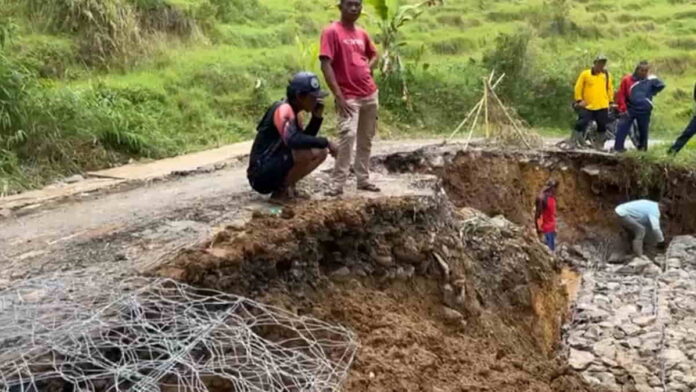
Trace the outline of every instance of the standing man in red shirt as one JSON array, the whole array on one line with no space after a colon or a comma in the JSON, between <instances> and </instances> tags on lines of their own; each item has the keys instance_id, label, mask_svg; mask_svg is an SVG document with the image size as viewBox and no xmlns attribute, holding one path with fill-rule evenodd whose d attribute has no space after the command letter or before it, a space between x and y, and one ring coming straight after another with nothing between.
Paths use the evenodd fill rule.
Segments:
<instances>
[{"instance_id":1,"label":"standing man in red shirt","mask_svg":"<svg viewBox=\"0 0 696 392\"><path fill-rule=\"evenodd\" d=\"M338 196L342 194L349 172L355 149L354 169L359 190L379 192L379 188L369 181L369 162L372 145L372 140L375 135L378 115L378 90L372 75L372 68L378 58L376 49L366 31L354 25L362 13L362 0L340 0L339 7L341 14L341 20L326 27L322 33L320 55L321 67L328 85L335 97L339 118L338 122L339 142L333 177L334 184L327 194L331 196Z\"/></svg>"},{"instance_id":2,"label":"standing man in red shirt","mask_svg":"<svg viewBox=\"0 0 696 392\"><path fill-rule=\"evenodd\" d=\"M556 245L556 216L557 210L556 191L558 186L558 182L554 180L549 180L546 185L546 186L541 192L536 201L536 209L535 220L537 233L544 236L544 241L551 251L555 251Z\"/></svg>"}]
</instances>

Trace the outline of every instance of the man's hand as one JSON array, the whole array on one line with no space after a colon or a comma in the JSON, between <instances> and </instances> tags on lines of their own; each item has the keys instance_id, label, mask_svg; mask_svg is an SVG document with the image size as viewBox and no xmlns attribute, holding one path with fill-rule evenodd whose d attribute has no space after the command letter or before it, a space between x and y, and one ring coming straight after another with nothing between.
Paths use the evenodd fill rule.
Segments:
<instances>
[{"instance_id":1,"label":"man's hand","mask_svg":"<svg viewBox=\"0 0 696 392\"><path fill-rule=\"evenodd\" d=\"M581 101L576 101L576 106L580 108L584 108L588 105L587 104L584 100L579 100Z\"/></svg>"},{"instance_id":2,"label":"man's hand","mask_svg":"<svg viewBox=\"0 0 696 392\"><path fill-rule=\"evenodd\" d=\"M338 151L338 146L333 142L329 141L328 148L329 152L332 157L336 158Z\"/></svg>"},{"instance_id":3,"label":"man's hand","mask_svg":"<svg viewBox=\"0 0 696 392\"><path fill-rule=\"evenodd\" d=\"M312 116L314 117L321 118L323 117L324 107L324 102L322 98L318 99L316 104L312 112Z\"/></svg>"},{"instance_id":4,"label":"man's hand","mask_svg":"<svg viewBox=\"0 0 696 392\"><path fill-rule=\"evenodd\" d=\"M336 99L336 105L338 109L340 114L346 117L350 115L351 114L353 110L345 98L341 96L337 96Z\"/></svg>"}]
</instances>

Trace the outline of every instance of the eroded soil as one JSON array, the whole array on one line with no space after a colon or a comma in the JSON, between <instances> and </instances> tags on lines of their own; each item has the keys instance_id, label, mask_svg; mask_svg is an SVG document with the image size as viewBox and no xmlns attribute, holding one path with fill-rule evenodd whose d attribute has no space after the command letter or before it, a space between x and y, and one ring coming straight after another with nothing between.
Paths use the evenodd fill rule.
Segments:
<instances>
[{"instance_id":1,"label":"eroded soil","mask_svg":"<svg viewBox=\"0 0 696 392\"><path fill-rule=\"evenodd\" d=\"M182 280L190 284L245 294L269 303L347 326L358 333L362 347L344 390L354 391L595 391L554 356L569 300L561 281L561 267L530 233L502 218L491 219L475 210L455 210L446 200L433 197L410 197L312 203L285 210L282 216L258 216L245 226L228 228L203 247L185 252L153 273Z\"/></svg>"},{"instance_id":2,"label":"eroded soil","mask_svg":"<svg viewBox=\"0 0 696 392\"><path fill-rule=\"evenodd\" d=\"M393 186L392 197L368 199L356 194L345 200L318 200L283 209L281 216L269 215L268 205L253 197L240 178L242 170L217 173L209 180L200 177L155 186L169 193L160 199L156 189L135 190L129 195L110 195L109 206L92 199L87 207L69 206L41 215L25 217L6 230L12 237L0 251L8 259L0 283L60 270L98 266L100 273L147 273L243 295L349 327L358 333L362 346L344 390L349 391L596 391L558 355L562 324L568 320L570 303L582 284L539 243L532 230L533 198L549 178L560 179L559 208L559 239L569 245L586 242L596 254L619 242L612 211L616 204L637 197L665 197L673 201L666 231L670 236L696 232L696 213L696 199L690 197L696 178L689 172L639 167L607 155L551 152L503 152L496 150L462 150L451 146L376 157L375 166L385 172L380 185ZM89 210L102 212L85 232L79 222L70 220L75 211L90 217ZM326 173L318 173L305 184L312 190L321 191ZM22 230L24 226L49 222L38 236ZM145 196L151 205L146 210L128 210ZM195 189L180 188L200 183L213 191L197 195ZM440 180L441 188L430 178L412 174L435 174ZM227 186L211 185L228 179L224 176L235 176ZM156 200L176 200L170 204L157 205ZM225 228L213 228L234 220L238 222ZM592 263L605 262L604 255Z\"/></svg>"}]
</instances>

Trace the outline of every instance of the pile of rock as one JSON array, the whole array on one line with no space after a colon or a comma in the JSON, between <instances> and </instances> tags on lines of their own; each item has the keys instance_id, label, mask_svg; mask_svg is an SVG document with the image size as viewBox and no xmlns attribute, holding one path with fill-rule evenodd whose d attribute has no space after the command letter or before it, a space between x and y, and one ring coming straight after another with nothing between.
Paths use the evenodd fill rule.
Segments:
<instances>
[{"instance_id":1,"label":"pile of rock","mask_svg":"<svg viewBox=\"0 0 696 392\"><path fill-rule=\"evenodd\" d=\"M646 258L637 258L624 265L602 264L594 271L585 271L583 284L574 313L573 322L569 325L565 340L569 355L569 365L582 373L587 380L599 384L613 391L636 391L640 392L667 391L696 391L696 283L696 238L689 236L675 238L665 256L657 257L654 262Z\"/></svg>"}]
</instances>

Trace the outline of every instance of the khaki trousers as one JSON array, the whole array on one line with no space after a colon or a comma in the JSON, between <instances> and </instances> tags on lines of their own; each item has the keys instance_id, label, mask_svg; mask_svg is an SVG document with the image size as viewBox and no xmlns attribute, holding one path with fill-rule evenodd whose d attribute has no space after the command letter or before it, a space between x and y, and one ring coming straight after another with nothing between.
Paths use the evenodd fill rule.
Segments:
<instances>
[{"instance_id":1,"label":"khaki trousers","mask_svg":"<svg viewBox=\"0 0 696 392\"><path fill-rule=\"evenodd\" d=\"M346 115L339 112L338 129L339 143L333 176L335 186L340 188L344 186L348 177L355 149L354 169L359 186L369 182L369 162L371 154L372 142L376 132L378 113L378 91L372 95L364 98L348 99L347 102L352 110Z\"/></svg>"}]
</instances>

